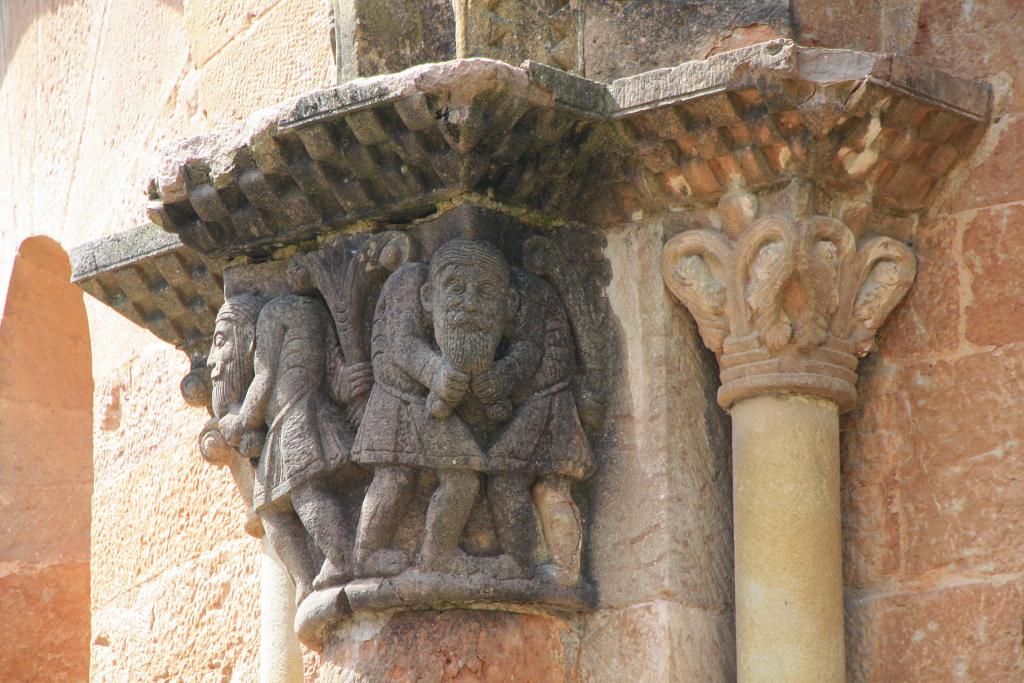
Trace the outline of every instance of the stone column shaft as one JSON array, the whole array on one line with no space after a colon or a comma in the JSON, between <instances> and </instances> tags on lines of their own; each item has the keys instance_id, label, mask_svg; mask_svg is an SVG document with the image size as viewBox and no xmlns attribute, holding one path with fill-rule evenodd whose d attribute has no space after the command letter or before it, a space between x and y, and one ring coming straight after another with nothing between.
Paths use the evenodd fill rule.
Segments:
<instances>
[{"instance_id":1,"label":"stone column shaft","mask_svg":"<svg viewBox=\"0 0 1024 683\"><path fill-rule=\"evenodd\" d=\"M693 313L705 344L718 355L722 383L718 402L733 415L733 438L735 575L738 676L741 683L842 683L845 677L838 415L855 404L857 359L868 352L878 327L907 292L915 274L915 260L908 247L886 236L859 239L842 221L797 210L757 218L757 199L739 192L719 202L724 230L691 230L668 241L662 255L662 274L667 286Z\"/></svg>"},{"instance_id":2,"label":"stone column shaft","mask_svg":"<svg viewBox=\"0 0 1024 683\"><path fill-rule=\"evenodd\" d=\"M842 560L840 513L838 412L835 402L806 396L774 394L747 398L732 406L736 620L739 680L750 682L831 682L844 680Z\"/></svg>"},{"instance_id":3,"label":"stone column shaft","mask_svg":"<svg viewBox=\"0 0 1024 683\"><path fill-rule=\"evenodd\" d=\"M290 577L265 536L261 540L260 577L259 683L302 683L304 677L302 656L293 627L295 612L294 588Z\"/></svg>"}]
</instances>

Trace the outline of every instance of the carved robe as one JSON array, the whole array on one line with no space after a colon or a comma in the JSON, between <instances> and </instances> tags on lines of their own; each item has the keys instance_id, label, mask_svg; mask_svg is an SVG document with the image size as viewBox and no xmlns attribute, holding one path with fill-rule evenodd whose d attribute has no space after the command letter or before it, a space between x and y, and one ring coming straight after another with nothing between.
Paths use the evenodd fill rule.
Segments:
<instances>
[{"instance_id":1,"label":"carved robe","mask_svg":"<svg viewBox=\"0 0 1024 683\"><path fill-rule=\"evenodd\" d=\"M256 375L240 412L249 419L262 413L267 427L266 441L257 467L253 499L255 509L277 501L314 476L342 467L349 461L352 437L343 413L328 395L326 376L326 353L335 346L329 315L323 303L313 298L290 294L273 300L262 309L258 319L255 358Z\"/></svg>"}]
</instances>

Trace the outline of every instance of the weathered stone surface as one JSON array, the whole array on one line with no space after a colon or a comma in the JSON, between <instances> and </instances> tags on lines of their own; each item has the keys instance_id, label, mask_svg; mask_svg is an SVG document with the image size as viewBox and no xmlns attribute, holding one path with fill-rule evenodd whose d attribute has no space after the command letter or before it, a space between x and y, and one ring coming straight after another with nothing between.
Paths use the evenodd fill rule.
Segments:
<instances>
[{"instance_id":1,"label":"weathered stone surface","mask_svg":"<svg viewBox=\"0 0 1024 683\"><path fill-rule=\"evenodd\" d=\"M325 0L283 0L254 22L251 27L232 41L198 73L196 84L196 105L204 113L208 126L219 126L244 120L252 112L314 88L323 88L335 82L335 65L330 43L329 3Z\"/></svg>"},{"instance_id":2,"label":"weathered stone surface","mask_svg":"<svg viewBox=\"0 0 1024 683\"><path fill-rule=\"evenodd\" d=\"M776 38L793 38L788 3L783 0L756 2L745 0L716 0L712 2L690 3L673 0L633 0L626 2L611 0L600 0L585 3L585 24L583 40L586 77L605 82L653 69L672 66L688 60L702 59L716 53Z\"/></svg>"},{"instance_id":3,"label":"weathered stone surface","mask_svg":"<svg viewBox=\"0 0 1024 683\"><path fill-rule=\"evenodd\" d=\"M966 340L978 346L1000 345L1024 342L1024 294L1021 290L1021 274L1024 269L1024 207L1020 204L983 210L967 223L963 235L963 262L971 291L965 296L964 317Z\"/></svg>"},{"instance_id":4,"label":"weathered stone surface","mask_svg":"<svg viewBox=\"0 0 1024 683\"><path fill-rule=\"evenodd\" d=\"M1015 525L1023 494L1015 482L1021 475L1021 426L1018 421L1002 419L1018 402L1020 384L1024 379L1024 356L1015 344L989 353L976 353L955 359L918 364L907 368L913 449L913 456L900 462L905 541L904 572L913 577L945 572L986 573L1020 572L1023 567L1020 537L1004 532ZM965 385L973 388L968 394L957 389Z\"/></svg>"},{"instance_id":5,"label":"weathered stone surface","mask_svg":"<svg viewBox=\"0 0 1024 683\"><path fill-rule=\"evenodd\" d=\"M852 683L894 681L910 683L929 683L935 681L1016 681L1024 677L1024 652L1021 647L1020 613L1024 607L1024 588L1019 578L938 587L930 590L912 589L906 592L852 600L848 606L847 630L849 635L848 678Z\"/></svg>"},{"instance_id":6,"label":"weathered stone surface","mask_svg":"<svg viewBox=\"0 0 1024 683\"><path fill-rule=\"evenodd\" d=\"M240 3L236 0L185 0L183 8L184 20L187 33L191 60L198 67L202 67L228 43L238 38L256 22L261 21L266 13L278 3L274 0L244 0ZM314 1L307 3L311 6L318 4Z\"/></svg>"},{"instance_id":7,"label":"weathered stone surface","mask_svg":"<svg viewBox=\"0 0 1024 683\"><path fill-rule=\"evenodd\" d=\"M180 240L151 224L81 245L74 250L72 281L97 298L108 302L121 314L136 324L144 326L161 339L184 349L192 356L205 349L213 332L211 316L223 301L222 263L205 258L181 244Z\"/></svg>"},{"instance_id":8,"label":"weathered stone surface","mask_svg":"<svg viewBox=\"0 0 1024 683\"><path fill-rule=\"evenodd\" d=\"M7 681L29 681L42 680L67 682L87 680L89 673L89 627L90 617L88 561L72 562L59 562L37 565L8 562L0 552L0 616L5 636L0 651L0 676Z\"/></svg>"},{"instance_id":9,"label":"weathered stone surface","mask_svg":"<svg viewBox=\"0 0 1024 683\"><path fill-rule=\"evenodd\" d=\"M844 412L855 406L856 361L873 347L875 333L909 289L915 274L915 259L909 247L889 237L874 236L861 240L840 220L815 214L815 207L794 203L783 213L758 216L758 196L736 192L725 195L718 205L722 229L687 230L670 239L662 252L661 269L666 286L693 314L705 345L718 355L722 382L717 398L725 409L742 400L762 393L794 393L830 399Z\"/></svg>"},{"instance_id":10,"label":"weathered stone surface","mask_svg":"<svg viewBox=\"0 0 1024 683\"><path fill-rule=\"evenodd\" d=\"M988 116L989 88L985 83L961 81L902 59L849 51L800 49L787 41L775 41L720 54L707 60L641 74L602 86L539 66L514 67L485 60L467 60L417 67L397 74L355 81L258 113L242 128L169 147L150 191L152 219L209 255L260 254L366 218L401 220L430 213L438 200L472 191L565 220L609 224L675 206L714 203L731 190L779 184L788 178L810 176L885 214L919 211L950 167L971 149Z\"/></svg>"},{"instance_id":11,"label":"weathered stone surface","mask_svg":"<svg viewBox=\"0 0 1024 683\"><path fill-rule=\"evenodd\" d=\"M336 631L324 652L320 678L323 683L376 683L386 681L506 681L513 680L555 682L578 680L579 636L571 625L555 617L487 611L452 610L444 612L408 612L360 617Z\"/></svg>"},{"instance_id":12,"label":"weathered stone surface","mask_svg":"<svg viewBox=\"0 0 1024 683\"><path fill-rule=\"evenodd\" d=\"M862 361L858 386L859 398L857 408L844 416L841 426L841 471L844 548L844 575L846 586L876 587L901 574L903 558L903 511L901 505L901 483L898 477L900 461L913 451L909 405L906 400L906 375L896 366L883 365L880 353Z\"/></svg>"},{"instance_id":13,"label":"weathered stone surface","mask_svg":"<svg viewBox=\"0 0 1024 683\"><path fill-rule=\"evenodd\" d=\"M483 57L516 64L529 60L554 66L569 72L583 73L582 32L586 15L584 4L578 0L453 0L456 7L456 27L457 53L459 57Z\"/></svg>"},{"instance_id":14,"label":"weathered stone surface","mask_svg":"<svg viewBox=\"0 0 1024 683\"><path fill-rule=\"evenodd\" d=\"M917 263L917 273L915 281L906 298L895 310L879 333L878 350L887 360L929 356L956 351L960 343L961 293L960 289L961 267L956 254L958 223L954 217L944 217L921 224L912 242Z\"/></svg>"},{"instance_id":15,"label":"weathered stone surface","mask_svg":"<svg viewBox=\"0 0 1024 683\"><path fill-rule=\"evenodd\" d=\"M133 678L143 671L156 680L182 680L257 681L258 605L258 544L252 539L247 539L206 546L202 555L190 558L178 557L178 564L140 583L127 582L107 588L94 586L94 597L100 589L106 599L93 605L91 671L90 680L122 680L126 677Z\"/></svg>"},{"instance_id":16,"label":"weathered stone surface","mask_svg":"<svg viewBox=\"0 0 1024 683\"><path fill-rule=\"evenodd\" d=\"M989 0L982 3L968 2L947 2L943 0L923 0L920 5L916 37L908 53L926 60L941 68L966 76L978 78L989 78L1004 72L1012 79L1013 93L1020 93L1024 87L1024 70L1017 56L1019 36L1016 30L1019 22L1019 4L1014 0ZM1024 110L1024 98L1015 95L1009 109L1018 112Z\"/></svg>"},{"instance_id":17,"label":"weathered stone surface","mask_svg":"<svg viewBox=\"0 0 1024 683\"><path fill-rule=\"evenodd\" d=\"M881 43L880 18L881 6L887 4L886 0L867 2L855 0L792 0L790 9L795 27L795 37L803 44L826 47L868 51L880 51L884 48Z\"/></svg>"},{"instance_id":18,"label":"weathered stone surface","mask_svg":"<svg viewBox=\"0 0 1024 683\"><path fill-rule=\"evenodd\" d=\"M587 431L600 431L608 367L614 365L603 288L608 280L597 240L584 234L541 235L505 214L462 204L409 231L334 238L285 262L233 267L225 272L228 297L218 313L209 357L213 416L200 433L200 453L213 464L231 464L240 490L262 522L268 540L294 580L299 605L295 628L314 649L328 612L338 621L348 611L529 602L563 611L585 608L594 598L582 573L585 521L574 486L581 489L595 468ZM236 476L255 459L254 482Z\"/></svg>"},{"instance_id":19,"label":"weathered stone surface","mask_svg":"<svg viewBox=\"0 0 1024 683\"><path fill-rule=\"evenodd\" d=\"M588 619L583 630L578 680L593 683L640 680L661 683L681 683L687 681L727 682L735 680L735 646L731 615L681 605L665 600L641 604L621 609L602 610Z\"/></svg>"},{"instance_id":20,"label":"weathered stone surface","mask_svg":"<svg viewBox=\"0 0 1024 683\"><path fill-rule=\"evenodd\" d=\"M623 332L618 391L610 398L608 424L599 446L601 465L592 483L590 564L602 607L624 607L631 604L667 599L717 612L728 610L732 600L732 551L727 419L714 405L714 380L707 353L701 350L695 327L665 294L651 296L660 289L659 274L647 265L655 261L662 244L661 225L655 223L630 226L610 234L606 253L614 275L608 291L611 310Z\"/></svg>"},{"instance_id":21,"label":"weathered stone surface","mask_svg":"<svg viewBox=\"0 0 1024 683\"><path fill-rule=\"evenodd\" d=\"M455 18L451 0L428 0L424 2L393 2L386 0L332 0L335 29L333 41L337 58L338 83L356 78L396 72L421 63L444 61L455 57Z\"/></svg>"},{"instance_id":22,"label":"weathered stone surface","mask_svg":"<svg viewBox=\"0 0 1024 683\"><path fill-rule=\"evenodd\" d=\"M110 603L128 586L140 586L222 542L232 542L247 538L242 530L242 507L232 489L228 474L207 466L198 453L195 437L206 419L205 411L185 406L179 398L174 399L178 380L187 368L180 353L166 347L139 359L121 379L113 378L96 389L100 406L116 387L116 401L119 420L105 428L103 415L97 413L95 432L95 485L92 521L93 567L93 604L98 607ZM173 470L178 476L167 476Z\"/></svg>"},{"instance_id":23,"label":"weathered stone surface","mask_svg":"<svg viewBox=\"0 0 1024 683\"><path fill-rule=\"evenodd\" d=\"M953 210L959 211L1024 200L1024 184L1018 181L1019 170L1024 164L1024 113L1005 115L991 126L984 145L988 146L990 138L996 138L988 155L969 175L950 201Z\"/></svg>"}]
</instances>

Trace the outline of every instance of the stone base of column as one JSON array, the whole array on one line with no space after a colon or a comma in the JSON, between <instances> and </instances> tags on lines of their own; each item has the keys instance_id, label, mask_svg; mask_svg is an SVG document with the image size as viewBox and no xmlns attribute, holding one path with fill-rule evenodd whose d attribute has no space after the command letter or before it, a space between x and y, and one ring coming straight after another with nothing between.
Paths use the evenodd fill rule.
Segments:
<instances>
[{"instance_id":1,"label":"stone base of column","mask_svg":"<svg viewBox=\"0 0 1024 683\"><path fill-rule=\"evenodd\" d=\"M382 681L443 680L461 679L474 680L569 681L578 678L579 633L570 622L554 616L493 611L456 609L444 611L411 611L382 614L359 613L336 629L327 640L322 656L320 679L322 683L365 683Z\"/></svg>"}]
</instances>

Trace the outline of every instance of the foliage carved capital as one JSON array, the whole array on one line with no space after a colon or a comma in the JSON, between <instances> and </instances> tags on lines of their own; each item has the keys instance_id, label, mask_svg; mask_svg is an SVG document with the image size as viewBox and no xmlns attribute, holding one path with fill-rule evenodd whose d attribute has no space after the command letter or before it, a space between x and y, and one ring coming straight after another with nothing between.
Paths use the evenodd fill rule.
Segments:
<instances>
[{"instance_id":1,"label":"foliage carved capital","mask_svg":"<svg viewBox=\"0 0 1024 683\"><path fill-rule=\"evenodd\" d=\"M763 393L801 393L834 400L842 410L849 410L856 401L856 370L858 359L867 354L883 321L908 292L917 271L912 251L900 241L884 236L857 237L842 221L816 214L798 218L782 213L749 220L738 230L720 231L712 229L688 230L670 239L662 252L661 269L665 285L693 315L704 343L718 356L722 383L717 400L726 409L741 399Z\"/></svg>"}]
</instances>

